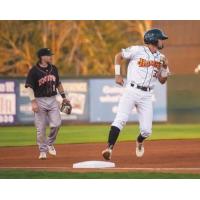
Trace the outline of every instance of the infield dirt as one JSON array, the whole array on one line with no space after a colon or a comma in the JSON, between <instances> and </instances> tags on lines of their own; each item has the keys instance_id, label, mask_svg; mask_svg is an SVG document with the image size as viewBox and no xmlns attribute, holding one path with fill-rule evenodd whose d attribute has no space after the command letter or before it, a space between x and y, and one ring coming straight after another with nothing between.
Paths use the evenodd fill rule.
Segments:
<instances>
[{"instance_id":1,"label":"infield dirt","mask_svg":"<svg viewBox=\"0 0 200 200\"><path fill-rule=\"evenodd\" d=\"M116 163L116 168L110 169L73 169L72 167L73 163L92 160L102 160L101 151L106 147L105 143L74 144L59 145L55 145L57 152L57 156L55 157L49 155L47 160L38 160L38 150L37 146L17 147L0 147L0 169L26 169L54 171L75 171L79 172L98 171L104 171L108 172L113 171L125 172L130 171L149 171L191 173L200 173L200 139L193 139L191 140L169 140L145 141L145 155L141 158L137 158L135 155L135 142L120 142L116 144L111 161Z\"/></svg>"}]
</instances>

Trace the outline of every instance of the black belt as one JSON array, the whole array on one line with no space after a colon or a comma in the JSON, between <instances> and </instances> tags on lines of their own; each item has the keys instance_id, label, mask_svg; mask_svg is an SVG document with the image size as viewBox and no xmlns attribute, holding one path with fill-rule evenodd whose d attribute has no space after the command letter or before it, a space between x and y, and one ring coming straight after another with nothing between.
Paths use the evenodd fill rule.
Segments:
<instances>
[{"instance_id":1,"label":"black belt","mask_svg":"<svg viewBox=\"0 0 200 200\"><path fill-rule=\"evenodd\" d=\"M144 91L151 91L153 89L149 87L145 87L141 86L135 84L131 83L131 87L134 87L136 85L136 88L141 90Z\"/></svg>"}]
</instances>

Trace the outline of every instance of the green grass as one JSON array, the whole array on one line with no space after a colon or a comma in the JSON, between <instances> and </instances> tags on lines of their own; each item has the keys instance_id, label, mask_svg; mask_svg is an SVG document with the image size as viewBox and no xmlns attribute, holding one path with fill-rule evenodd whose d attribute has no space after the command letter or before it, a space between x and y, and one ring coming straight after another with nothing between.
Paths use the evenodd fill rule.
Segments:
<instances>
[{"instance_id":1,"label":"green grass","mask_svg":"<svg viewBox=\"0 0 200 200\"><path fill-rule=\"evenodd\" d=\"M109 129L109 124L107 125L74 125L62 126L59 133L57 140L57 144L72 143L77 143L100 142L106 142ZM180 124L176 125L164 124L155 124L153 127L153 133L150 138L151 140L166 139L183 139L200 138L200 125L196 124ZM15 146L36 145L36 134L35 127L31 126L22 126L20 127L0 127L0 146ZM134 140L138 134L138 125L127 125L122 132L119 138L120 141L125 141Z\"/></svg>"},{"instance_id":2,"label":"green grass","mask_svg":"<svg viewBox=\"0 0 200 200\"><path fill-rule=\"evenodd\" d=\"M107 173L101 172L93 173L84 173L64 172L53 172L39 171L19 170L0 170L0 179L200 179L200 174L185 174L165 173L148 173L138 172L140 173L135 172L111 173L112 172Z\"/></svg>"}]
</instances>

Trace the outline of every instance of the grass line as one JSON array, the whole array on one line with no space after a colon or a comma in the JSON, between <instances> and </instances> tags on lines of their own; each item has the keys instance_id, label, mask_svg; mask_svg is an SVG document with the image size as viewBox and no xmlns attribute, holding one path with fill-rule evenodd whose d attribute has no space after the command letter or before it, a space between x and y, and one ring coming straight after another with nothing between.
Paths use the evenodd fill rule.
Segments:
<instances>
[{"instance_id":1,"label":"grass line","mask_svg":"<svg viewBox=\"0 0 200 200\"><path fill-rule=\"evenodd\" d=\"M147 173L143 172L114 172L116 173L110 172L85 173L65 172L54 172L40 171L20 170L0 170L0 179L200 179L200 174L185 174L165 173L157 173L151 172Z\"/></svg>"},{"instance_id":2,"label":"grass line","mask_svg":"<svg viewBox=\"0 0 200 200\"><path fill-rule=\"evenodd\" d=\"M109 129L109 125L70 125L68 126L62 126L59 132L57 139L57 144L74 143L83 143L102 142L106 142ZM153 127L153 133L150 138L151 140L170 139L193 139L200 138L200 125L196 124L179 124L175 125L165 124L155 124ZM30 126L20 127L0 127L0 146L17 146L36 145L36 134L35 127ZM138 125L127 125L123 130L119 137L119 141L130 141L135 140L139 132Z\"/></svg>"}]
</instances>

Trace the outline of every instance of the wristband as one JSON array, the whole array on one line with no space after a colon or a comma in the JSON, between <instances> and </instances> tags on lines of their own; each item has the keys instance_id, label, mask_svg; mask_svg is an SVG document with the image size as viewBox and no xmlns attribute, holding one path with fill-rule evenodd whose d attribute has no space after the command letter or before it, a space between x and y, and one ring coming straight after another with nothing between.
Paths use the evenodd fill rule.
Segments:
<instances>
[{"instance_id":1,"label":"wristband","mask_svg":"<svg viewBox=\"0 0 200 200\"><path fill-rule=\"evenodd\" d=\"M66 96L64 92L63 92L61 93L60 94L63 99L67 98L66 97Z\"/></svg>"},{"instance_id":2,"label":"wristband","mask_svg":"<svg viewBox=\"0 0 200 200\"><path fill-rule=\"evenodd\" d=\"M115 75L120 75L120 65L119 64L115 64Z\"/></svg>"}]
</instances>

